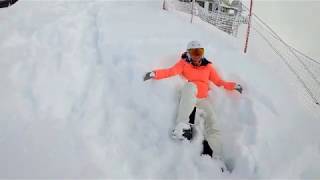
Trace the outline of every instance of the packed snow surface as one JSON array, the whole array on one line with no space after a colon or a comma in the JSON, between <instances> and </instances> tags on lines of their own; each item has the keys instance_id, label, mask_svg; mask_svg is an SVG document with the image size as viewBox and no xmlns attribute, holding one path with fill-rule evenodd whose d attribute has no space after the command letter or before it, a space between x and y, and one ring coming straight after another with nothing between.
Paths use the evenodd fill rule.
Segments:
<instances>
[{"instance_id":1,"label":"packed snow surface","mask_svg":"<svg viewBox=\"0 0 320 180\"><path fill-rule=\"evenodd\" d=\"M298 96L299 84L280 61L241 53L242 45L235 39L196 19L194 24L190 24L188 16L172 11L162 11L162 1L20 1L11 7L0 11L0 64L0 178L167 178L201 179L217 177L222 178L313 178L320 177L320 122L319 107L312 105L312 101ZM197 39L203 42L206 48L205 56L211 60L223 78L244 85L244 93L229 92L212 85L209 99L213 102L216 113L216 120L224 147L224 154L227 164L233 168L232 173L221 173L217 162L206 156L201 156L201 131L193 142L177 142L172 140L169 135L174 125L179 96L179 90L185 81L179 76L164 80L143 82L142 78L145 73L154 69L169 67L178 60L188 41ZM253 51L267 48L255 46L249 50ZM201 113L196 117L201 126Z\"/></svg>"}]
</instances>

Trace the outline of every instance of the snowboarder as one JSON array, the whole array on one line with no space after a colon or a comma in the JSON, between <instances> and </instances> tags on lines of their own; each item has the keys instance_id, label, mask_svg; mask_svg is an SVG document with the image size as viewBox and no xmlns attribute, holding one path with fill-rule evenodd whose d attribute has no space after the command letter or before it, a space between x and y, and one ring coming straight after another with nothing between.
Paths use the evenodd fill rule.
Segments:
<instances>
[{"instance_id":1,"label":"snowboarder","mask_svg":"<svg viewBox=\"0 0 320 180\"><path fill-rule=\"evenodd\" d=\"M187 81L182 89L181 94L176 122L176 126L172 132L172 137L176 139L186 139L191 140L192 136L192 128L191 124L193 124L197 107L205 111L204 132L203 150L202 154L206 154L216 158L221 156L222 150L221 144L218 139L218 131L215 126L215 115L213 107L208 99L209 81L213 82L217 86L230 91L235 90L241 93L243 89L240 84L237 84L233 82L228 82L221 79L211 62L204 57L204 48L199 41L190 41L187 46L187 51L182 54L181 58L174 66L167 69L159 69L146 73L144 77L144 81L151 79L158 80L176 75L182 75Z\"/></svg>"}]
</instances>

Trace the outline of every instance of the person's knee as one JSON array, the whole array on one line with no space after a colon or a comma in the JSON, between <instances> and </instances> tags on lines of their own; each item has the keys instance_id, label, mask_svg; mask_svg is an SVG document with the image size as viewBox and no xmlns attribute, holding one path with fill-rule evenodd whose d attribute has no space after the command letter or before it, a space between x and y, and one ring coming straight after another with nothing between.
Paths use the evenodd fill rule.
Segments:
<instances>
[{"instance_id":1,"label":"person's knee","mask_svg":"<svg viewBox=\"0 0 320 180\"><path fill-rule=\"evenodd\" d=\"M207 114L205 115L206 117L205 116L204 126L207 133L208 134L214 134L219 132L215 127L215 123L213 118L211 117L213 116L207 116Z\"/></svg>"},{"instance_id":2,"label":"person's knee","mask_svg":"<svg viewBox=\"0 0 320 180\"><path fill-rule=\"evenodd\" d=\"M208 121L210 122L208 123L213 125L214 123L215 118L214 120L214 114L209 110L204 111L205 114L204 115L207 120Z\"/></svg>"},{"instance_id":3,"label":"person's knee","mask_svg":"<svg viewBox=\"0 0 320 180\"><path fill-rule=\"evenodd\" d=\"M216 129L211 127L205 127L205 134L206 136L212 138L210 137L217 138L219 135L219 130Z\"/></svg>"}]
</instances>

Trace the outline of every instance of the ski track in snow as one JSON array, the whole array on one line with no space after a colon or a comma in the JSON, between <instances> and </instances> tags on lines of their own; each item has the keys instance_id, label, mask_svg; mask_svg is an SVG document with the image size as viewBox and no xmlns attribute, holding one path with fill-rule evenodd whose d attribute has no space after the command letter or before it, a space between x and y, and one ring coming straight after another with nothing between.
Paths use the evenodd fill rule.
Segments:
<instances>
[{"instance_id":1,"label":"ski track in snow","mask_svg":"<svg viewBox=\"0 0 320 180\"><path fill-rule=\"evenodd\" d=\"M6 100L1 103L0 140L0 177L29 178L96 178L100 177L117 178L194 178L198 179L218 177L223 178L263 178L314 177L320 174L315 170L320 166L320 143L317 137L317 114L308 115L292 94L286 94L288 86L285 82L274 82L277 78L268 67L263 67L257 61L241 55L235 40L197 21L192 26L184 16L160 10L161 2L68 2L50 2L48 6L42 3L25 1L17 4L18 14L2 23L8 27L0 30L0 53L3 57L1 61L1 89L0 98ZM169 80L142 82L144 73L155 68L172 66L190 39L199 39L207 44L206 53L213 61L224 78L241 82L246 87L243 96L214 87L209 97L214 103L227 163L233 169L232 173L221 174L216 162L207 157L200 157L201 147L201 133L192 143L174 142L168 137L173 126L178 98L178 91L184 82L177 77ZM0 13L3 17L15 11L14 7ZM306 118L310 124L304 124L300 118ZM289 103L291 108L284 108ZM202 119L198 113L197 119ZM305 148L298 145L304 144Z\"/></svg>"}]
</instances>

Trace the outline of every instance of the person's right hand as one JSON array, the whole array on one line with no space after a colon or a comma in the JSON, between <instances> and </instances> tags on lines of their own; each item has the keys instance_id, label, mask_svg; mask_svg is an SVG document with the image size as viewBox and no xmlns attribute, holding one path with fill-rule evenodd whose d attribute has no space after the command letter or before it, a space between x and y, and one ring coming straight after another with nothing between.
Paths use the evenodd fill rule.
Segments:
<instances>
[{"instance_id":1,"label":"person's right hand","mask_svg":"<svg viewBox=\"0 0 320 180\"><path fill-rule=\"evenodd\" d=\"M155 73L153 72L147 72L144 77L144 81L146 81L155 77Z\"/></svg>"},{"instance_id":2,"label":"person's right hand","mask_svg":"<svg viewBox=\"0 0 320 180\"><path fill-rule=\"evenodd\" d=\"M239 92L241 95L243 91L243 90L242 86L239 84L238 83L235 87L235 90Z\"/></svg>"}]
</instances>

